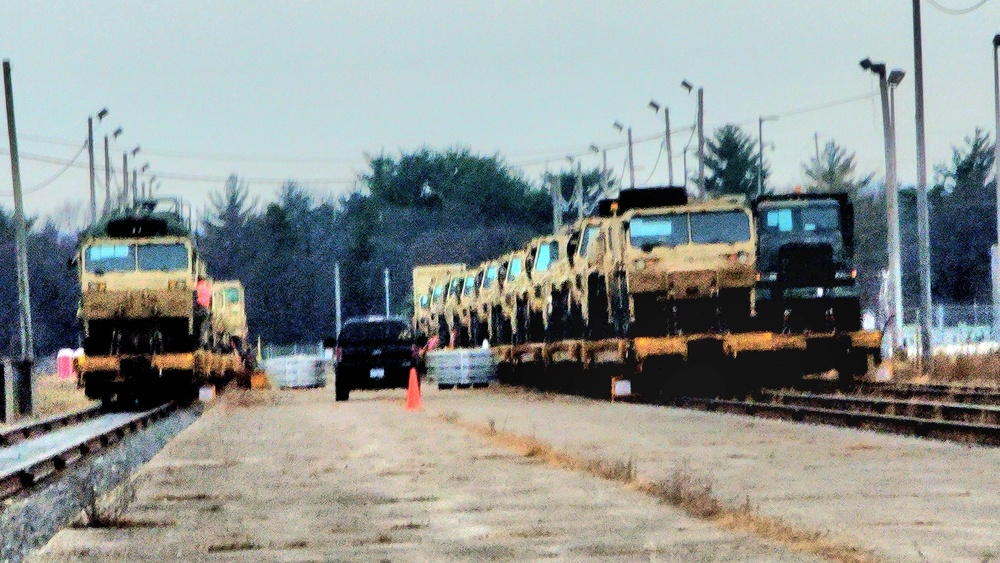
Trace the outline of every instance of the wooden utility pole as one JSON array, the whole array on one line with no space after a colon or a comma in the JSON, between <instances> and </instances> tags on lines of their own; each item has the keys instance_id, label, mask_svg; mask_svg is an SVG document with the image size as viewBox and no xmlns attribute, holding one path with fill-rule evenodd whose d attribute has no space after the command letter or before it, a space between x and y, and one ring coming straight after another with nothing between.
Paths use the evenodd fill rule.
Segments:
<instances>
[{"instance_id":1,"label":"wooden utility pole","mask_svg":"<svg viewBox=\"0 0 1000 563\"><path fill-rule=\"evenodd\" d=\"M10 152L15 210L15 231L17 276L20 310L21 362L16 371L15 388L18 395L18 406L21 414L30 414L32 410L31 385L31 366L33 362L33 340L31 322L30 298L27 256L26 229L19 169L19 162L11 80L10 61L3 59L3 71Z\"/></svg>"},{"instance_id":2,"label":"wooden utility pole","mask_svg":"<svg viewBox=\"0 0 1000 563\"><path fill-rule=\"evenodd\" d=\"M93 118L88 116L88 139L87 143L89 162L89 176L90 198L90 224L96 223L96 197L95 174L93 139Z\"/></svg>"}]
</instances>

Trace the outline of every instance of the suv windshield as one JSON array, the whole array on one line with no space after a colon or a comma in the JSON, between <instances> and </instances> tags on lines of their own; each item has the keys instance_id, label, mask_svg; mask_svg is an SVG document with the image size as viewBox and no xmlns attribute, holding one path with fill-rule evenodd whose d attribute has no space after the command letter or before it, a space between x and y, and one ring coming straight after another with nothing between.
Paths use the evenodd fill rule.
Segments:
<instances>
[{"instance_id":1,"label":"suv windshield","mask_svg":"<svg viewBox=\"0 0 1000 563\"><path fill-rule=\"evenodd\" d=\"M378 321L368 321L348 322L344 325L340 335L340 342L399 341L407 341L413 339L408 323L400 320L380 320Z\"/></svg>"},{"instance_id":2,"label":"suv windshield","mask_svg":"<svg viewBox=\"0 0 1000 563\"><path fill-rule=\"evenodd\" d=\"M734 210L732 211L700 212L690 214L691 232L692 242L705 244L716 243L729 243L744 242L750 240L750 224L749 217L741 211Z\"/></svg>"}]
</instances>

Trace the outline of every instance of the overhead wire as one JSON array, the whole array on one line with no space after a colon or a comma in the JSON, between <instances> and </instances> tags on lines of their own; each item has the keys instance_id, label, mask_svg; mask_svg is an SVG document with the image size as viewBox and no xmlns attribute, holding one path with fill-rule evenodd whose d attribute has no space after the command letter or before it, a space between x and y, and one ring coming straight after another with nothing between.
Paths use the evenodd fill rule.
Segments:
<instances>
[{"instance_id":1,"label":"overhead wire","mask_svg":"<svg viewBox=\"0 0 1000 563\"><path fill-rule=\"evenodd\" d=\"M930 4L941 12L951 15L964 15L972 12L984 5L987 0L981 0L966 8L955 9L946 7L942 5L935 0L927 0Z\"/></svg>"},{"instance_id":2,"label":"overhead wire","mask_svg":"<svg viewBox=\"0 0 1000 563\"><path fill-rule=\"evenodd\" d=\"M80 149L72 159L65 162L64 166L56 173L52 176L41 182L29 188L25 189L21 192L26 195L37 192L46 187L60 177L74 165L77 159L81 156L88 146L88 142L85 140ZM5 190L2 195L6 197L12 197L14 192ZM9 151L3 151L9 153Z\"/></svg>"}]
</instances>

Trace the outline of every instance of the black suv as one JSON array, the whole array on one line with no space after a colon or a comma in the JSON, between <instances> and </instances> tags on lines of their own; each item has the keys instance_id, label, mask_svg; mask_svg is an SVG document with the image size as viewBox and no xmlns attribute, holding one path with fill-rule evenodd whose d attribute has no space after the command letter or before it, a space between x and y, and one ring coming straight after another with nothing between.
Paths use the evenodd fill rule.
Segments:
<instances>
[{"instance_id":1,"label":"black suv","mask_svg":"<svg viewBox=\"0 0 1000 563\"><path fill-rule=\"evenodd\" d=\"M349 319L344 323L337 339L327 339L324 347L335 347L335 392L337 401L347 401L351 389L407 388L410 368L415 366L415 346L409 322L400 317L369 316Z\"/></svg>"}]
</instances>

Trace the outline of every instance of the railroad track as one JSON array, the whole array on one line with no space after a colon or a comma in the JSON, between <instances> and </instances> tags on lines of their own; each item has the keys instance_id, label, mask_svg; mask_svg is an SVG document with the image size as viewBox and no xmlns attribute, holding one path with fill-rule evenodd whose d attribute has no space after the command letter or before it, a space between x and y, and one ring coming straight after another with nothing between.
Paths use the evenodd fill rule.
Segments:
<instances>
[{"instance_id":1,"label":"railroad track","mask_svg":"<svg viewBox=\"0 0 1000 563\"><path fill-rule=\"evenodd\" d=\"M992 387L970 387L936 384L890 383L863 383L856 386L852 392L868 396L881 396L899 399L907 399L996 405L1000 405L1000 388Z\"/></svg>"},{"instance_id":2,"label":"railroad track","mask_svg":"<svg viewBox=\"0 0 1000 563\"><path fill-rule=\"evenodd\" d=\"M100 415L99 410L89 409L54 418L61 422L48 419L13 429L3 434L17 441L0 447L0 500L9 498L33 486L86 456L116 443L128 434L146 427L153 421L164 417L177 407L171 402L147 411L136 413L112 413ZM48 431L44 430L46 424L50 425ZM25 427L31 427L26 434ZM82 413L83 419L77 419Z\"/></svg>"},{"instance_id":3,"label":"railroad track","mask_svg":"<svg viewBox=\"0 0 1000 563\"><path fill-rule=\"evenodd\" d=\"M101 414L101 405L96 405L91 407L22 424L0 432L0 447L10 446L30 438L54 431L56 429L85 421Z\"/></svg>"},{"instance_id":4,"label":"railroad track","mask_svg":"<svg viewBox=\"0 0 1000 563\"><path fill-rule=\"evenodd\" d=\"M937 439L994 446L1000 446L1000 408L993 404L977 403L973 400L959 401L909 400L861 395L852 396L778 391L764 391L756 399L732 400L684 397L675 401L678 406L706 410L857 428ZM980 395L944 390L949 394L939 394L940 397L980 397Z\"/></svg>"}]
</instances>

